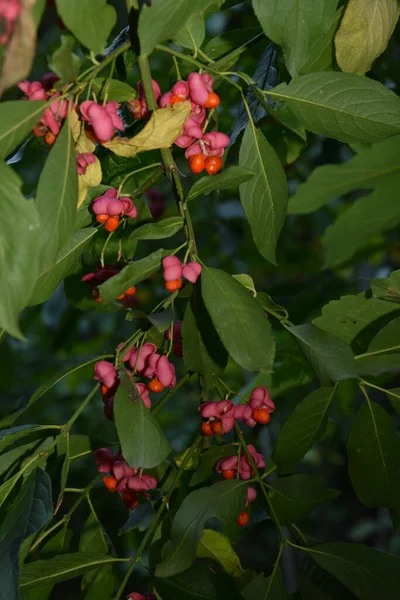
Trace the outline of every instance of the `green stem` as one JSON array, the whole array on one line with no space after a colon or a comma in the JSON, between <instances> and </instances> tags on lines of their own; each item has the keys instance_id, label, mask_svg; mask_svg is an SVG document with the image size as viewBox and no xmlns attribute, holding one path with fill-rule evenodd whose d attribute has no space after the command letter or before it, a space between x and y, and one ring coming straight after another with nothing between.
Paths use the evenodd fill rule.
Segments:
<instances>
[{"instance_id":1,"label":"green stem","mask_svg":"<svg viewBox=\"0 0 400 600\"><path fill-rule=\"evenodd\" d=\"M196 374L192 372L188 372L182 377L177 385L167 393L163 397L154 408L153 411L152 409L153 414L157 414L170 398L175 395L178 390Z\"/></svg>"},{"instance_id":2,"label":"green stem","mask_svg":"<svg viewBox=\"0 0 400 600\"><path fill-rule=\"evenodd\" d=\"M173 492L183 473L187 464L201 442L203 436L198 436L183 461L177 472L165 497L163 498L152 523L145 535L138 549L136 556L132 558L132 561L116 594L113 600L119 600L134 568L136 563L140 560L141 556L156 530L165 508L168 504Z\"/></svg>"},{"instance_id":3,"label":"green stem","mask_svg":"<svg viewBox=\"0 0 400 600\"><path fill-rule=\"evenodd\" d=\"M118 188L118 195L120 194L124 184L129 178L136 174L144 171L154 167L158 167L162 164L158 162L159 163L154 163L150 165L145 166L130 173L123 178Z\"/></svg>"},{"instance_id":4,"label":"green stem","mask_svg":"<svg viewBox=\"0 0 400 600\"><path fill-rule=\"evenodd\" d=\"M239 442L242 444L244 451L253 471L268 505L271 515L274 520L278 530L281 539L283 544L287 544L288 541L283 531L272 503L266 490L264 482L255 464L252 456L249 451L245 440L242 432L240 428L235 421L235 431L238 437Z\"/></svg>"},{"instance_id":5,"label":"green stem","mask_svg":"<svg viewBox=\"0 0 400 600\"><path fill-rule=\"evenodd\" d=\"M92 390L86 397L77 410L72 416L66 424L64 428L64 433L69 431L75 422L86 407L95 395L98 390L100 386L100 384L96 384Z\"/></svg>"},{"instance_id":6,"label":"green stem","mask_svg":"<svg viewBox=\"0 0 400 600\"><path fill-rule=\"evenodd\" d=\"M391 391L371 383L363 379L360 379L360 382L365 385L372 388L382 392L386 394L396 398L400 401L400 394L397 394Z\"/></svg>"}]
</instances>

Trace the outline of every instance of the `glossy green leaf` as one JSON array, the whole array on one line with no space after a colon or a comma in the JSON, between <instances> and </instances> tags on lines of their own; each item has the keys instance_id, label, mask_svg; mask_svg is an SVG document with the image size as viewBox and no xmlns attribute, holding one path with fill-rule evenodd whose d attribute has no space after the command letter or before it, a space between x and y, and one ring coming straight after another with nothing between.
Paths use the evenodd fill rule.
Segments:
<instances>
[{"instance_id":1,"label":"glossy green leaf","mask_svg":"<svg viewBox=\"0 0 400 600\"><path fill-rule=\"evenodd\" d=\"M154 584L157 600L214 600L219 599L242 600L242 597L236 589L232 579L220 571L214 572L208 564L197 563L184 572L167 579L155 578Z\"/></svg>"},{"instance_id":2,"label":"glossy green leaf","mask_svg":"<svg viewBox=\"0 0 400 600\"><path fill-rule=\"evenodd\" d=\"M192 200L197 197L203 195L207 195L213 191L237 188L241 184L250 180L256 175L251 170L240 166L233 166L226 169L220 173L212 177L206 176L199 179L191 186L187 196L187 200Z\"/></svg>"},{"instance_id":3,"label":"glossy green leaf","mask_svg":"<svg viewBox=\"0 0 400 600\"><path fill-rule=\"evenodd\" d=\"M263 28L265 35L273 41L282 46L284 53L286 65L292 76L309 72L308 65L315 60L315 51L324 45L329 45L333 35L332 26L335 21L337 0L326 0L322 3L318 0L271 0L267 2L263 0L253 0L253 8Z\"/></svg>"},{"instance_id":4,"label":"glossy green leaf","mask_svg":"<svg viewBox=\"0 0 400 600\"><path fill-rule=\"evenodd\" d=\"M350 590L360 600L397 600L400 593L400 558L359 544L341 543L328 543L314 546L309 552L311 558L323 568L333 575Z\"/></svg>"},{"instance_id":5,"label":"glossy green leaf","mask_svg":"<svg viewBox=\"0 0 400 600\"><path fill-rule=\"evenodd\" d=\"M241 366L250 370L268 372L272 370L274 360L275 348L270 326L259 303L244 287L225 272L214 268L205 267L201 275L202 281L201 285L204 302L222 342L233 359Z\"/></svg>"},{"instance_id":6,"label":"glossy green leaf","mask_svg":"<svg viewBox=\"0 0 400 600\"><path fill-rule=\"evenodd\" d=\"M161 261L164 255L164 249L159 249L142 259L131 262L119 273L102 284L98 288L102 302L109 302L123 293L132 286L146 279L161 267Z\"/></svg>"},{"instance_id":7,"label":"glossy green leaf","mask_svg":"<svg viewBox=\"0 0 400 600\"><path fill-rule=\"evenodd\" d=\"M142 8L139 19L138 31L141 53L148 57L156 45L165 40L173 38L178 34L178 32L184 29L192 15L198 12L205 4L204 0L194 0L189 3L185 0L153 0L150 6L146 4Z\"/></svg>"},{"instance_id":8,"label":"glossy green leaf","mask_svg":"<svg viewBox=\"0 0 400 600\"><path fill-rule=\"evenodd\" d=\"M400 100L394 93L380 83L361 76L347 73L331 72L327 73L314 73L297 78L288 84L282 84L267 94L274 98L284 101L308 131L328 136L343 142L351 143L356 142L373 143L400 133Z\"/></svg>"},{"instance_id":9,"label":"glossy green leaf","mask_svg":"<svg viewBox=\"0 0 400 600\"><path fill-rule=\"evenodd\" d=\"M395 188L400 184L400 167L396 158L400 148L400 136L396 136L370 146L365 147L351 159L344 164L338 165L327 165L314 169L306 182L300 185L289 202L288 213L305 214L314 211L330 200L348 193L357 189L375 189L391 179ZM359 203L363 203L365 199L360 199Z\"/></svg>"},{"instance_id":10,"label":"glossy green leaf","mask_svg":"<svg viewBox=\"0 0 400 600\"><path fill-rule=\"evenodd\" d=\"M93 83L93 90L100 95L98 96L103 99L107 96L107 101L127 102L137 97L137 93L136 90L126 83L115 79L110 79L103 77L95 79Z\"/></svg>"},{"instance_id":11,"label":"glossy green leaf","mask_svg":"<svg viewBox=\"0 0 400 600\"><path fill-rule=\"evenodd\" d=\"M123 376L114 400L115 423L123 455L128 464L135 467L150 468L155 467L161 463L171 451L170 445L154 416L146 407L127 376Z\"/></svg>"},{"instance_id":12,"label":"glossy green leaf","mask_svg":"<svg viewBox=\"0 0 400 600\"><path fill-rule=\"evenodd\" d=\"M67 276L78 260L92 238L98 230L94 228L86 228L73 232L66 244L57 255L54 268L47 272L39 276L32 294L29 301L29 305L33 305L42 303L49 299L57 288L61 281Z\"/></svg>"},{"instance_id":13,"label":"glossy green leaf","mask_svg":"<svg viewBox=\"0 0 400 600\"><path fill-rule=\"evenodd\" d=\"M130 240L142 240L163 239L170 238L183 228L183 219L180 217L169 217L155 223L144 224L133 231L130 235Z\"/></svg>"},{"instance_id":14,"label":"glossy green leaf","mask_svg":"<svg viewBox=\"0 0 400 600\"><path fill-rule=\"evenodd\" d=\"M212 517L216 517L225 524L234 521L243 509L245 501L245 481L225 481L216 484L212 487L204 488L194 491L185 498L174 517L171 530L172 539L163 547L163 561L157 565L155 573L157 577L168 577L182 572L191 565L195 557L196 548L202 534L206 521Z\"/></svg>"},{"instance_id":15,"label":"glossy green leaf","mask_svg":"<svg viewBox=\"0 0 400 600\"><path fill-rule=\"evenodd\" d=\"M76 158L71 131L67 121L63 127L52 148L41 173L37 189L36 204L41 223L41 261L42 273L54 268L59 253L65 245L73 232L78 194L78 187L76 165Z\"/></svg>"},{"instance_id":16,"label":"glossy green leaf","mask_svg":"<svg viewBox=\"0 0 400 600\"><path fill-rule=\"evenodd\" d=\"M304 354L316 373L322 384L327 384L345 379L357 377L356 363L351 348L338 337L321 330L313 324L306 324L288 328L289 332L295 336Z\"/></svg>"},{"instance_id":17,"label":"glossy green leaf","mask_svg":"<svg viewBox=\"0 0 400 600\"><path fill-rule=\"evenodd\" d=\"M368 507L385 506L390 507L398 527L400 524L400 481L398 473L400 465L400 439L395 432L393 420L383 408L374 402L365 401L362 405L353 421L350 431L347 444L349 473L352 484L359 499Z\"/></svg>"},{"instance_id":18,"label":"glossy green leaf","mask_svg":"<svg viewBox=\"0 0 400 600\"><path fill-rule=\"evenodd\" d=\"M0 430L0 452L3 452L5 448L15 443L21 439L27 436L40 432L44 432L43 435L47 434L46 426L26 424L7 429Z\"/></svg>"},{"instance_id":19,"label":"glossy green leaf","mask_svg":"<svg viewBox=\"0 0 400 600\"><path fill-rule=\"evenodd\" d=\"M364 294L343 296L338 300L334 300L322 307L321 316L314 318L313 323L318 327L339 337L347 343L353 342L361 332L375 321L390 315L395 316L396 310L400 315L400 308L394 304L379 299L371 298L366 298Z\"/></svg>"},{"instance_id":20,"label":"glossy green leaf","mask_svg":"<svg viewBox=\"0 0 400 600\"><path fill-rule=\"evenodd\" d=\"M178 32L174 39L174 43L194 51L203 44L205 36L205 25L204 16L199 12L191 15L186 24L185 27Z\"/></svg>"},{"instance_id":21,"label":"glossy green leaf","mask_svg":"<svg viewBox=\"0 0 400 600\"><path fill-rule=\"evenodd\" d=\"M73 37L69 35L61 35L61 45L53 54L49 62L49 66L52 71L58 75L62 83L74 82L79 74L80 68L82 62L78 55L73 52L73 49L75 45L75 41Z\"/></svg>"},{"instance_id":22,"label":"glossy green leaf","mask_svg":"<svg viewBox=\"0 0 400 600\"><path fill-rule=\"evenodd\" d=\"M26 137L37 123L43 114L46 103L39 101L22 102L21 100L14 101L2 102L0 106L0 158L6 158Z\"/></svg>"},{"instance_id":23,"label":"glossy green leaf","mask_svg":"<svg viewBox=\"0 0 400 600\"><path fill-rule=\"evenodd\" d=\"M198 372L201 378L202 385L206 391L210 390L214 387L216 379L221 376L226 366L228 358L227 352L222 344L206 310L204 304L203 299L198 289L195 289L190 301L187 304L182 327L183 351L185 364L188 370Z\"/></svg>"},{"instance_id":24,"label":"glossy green leaf","mask_svg":"<svg viewBox=\"0 0 400 600\"><path fill-rule=\"evenodd\" d=\"M14 171L3 163L0 163L0 190L2 210L4 211L3 217L0 222L0 287L2 291L0 298L0 326L12 336L23 339L18 322L18 315L25 306L34 287L39 268L38 254L40 241L40 231L39 216L34 201L25 199L21 192L21 181Z\"/></svg>"},{"instance_id":25,"label":"glossy green leaf","mask_svg":"<svg viewBox=\"0 0 400 600\"><path fill-rule=\"evenodd\" d=\"M52 515L51 483L48 475L41 469L35 469L27 478L18 494L9 507L0 527L0 572L2 587L2 593L5 599L13 600L17 597L16 592L19 573L18 554L19 549L24 539L40 530L50 519Z\"/></svg>"},{"instance_id":26,"label":"glossy green leaf","mask_svg":"<svg viewBox=\"0 0 400 600\"><path fill-rule=\"evenodd\" d=\"M240 185L240 197L244 212L249 223L255 243L262 256L276 265L275 251L279 235L284 223L286 215L288 195L286 178L280 162L275 152L259 129L256 129L253 123L249 123L244 134L239 153L239 165L254 172L255 176L247 182Z\"/></svg>"},{"instance_id":27,"label":"glossy green leaf","mask_svg":"<svg viewBox=\"0 0 400 600\"><path fill-rule=\"evenodd\" d=\"M109 36L116 22L116 12L114 8L108 4L106 0L56 0L57 11L66 26L78 40L83 45L93 52L98 53L102 52L107 42Z\"/></svg>"},{"instance_id":28,"label":"glossy green leaf","mask_svg":"<svg viewBox=\"0 0 400 600\"><path fill-rule=\"evenodd\" d=\"M220 564L226 572L234 577L240 577L244 572L240 564L239 558L235 552L228 537L221 533L210 529L205 529L201 537L196 550L196 556L199 558L208 558Z\"/></svg>"},{"instance_id":29,"label":"glossy green leaf","mask_svg":"<svg viewBox=\"0 0 400 600\"><path fill-rule=\"evenodd\" d=\"M399 14L399 6L397 0L350 0L346 7L340 27L335 36L336 59L340 68L346 72L364 74L369 71L374 61L385 49L394 30Z\"/></svg>"},{"instance_id":30,"label":"glossy green leaf","mask_svg":"<svg viewBox=\"0 0 400 600\"><path fill-rule=\"evenodd\" d=\"M326 388L324 387L314 391L299 403L284 424L279 435L273 455L273 459L282 472L289 472L293 470L296 465L311 447L319 440L325 428L327 421L327 414L334 395L334 388Z\"/></svg>"},{"instance_id":31,"label":"glossy green leaf","mask_svg":"<svg viewBox=\"0 0 400 600\"><path fill-rule=\"evenodd\" d=\"M245 586L242 591L242 595L245 600L286 600L287 598L282 574L281 570L277 567L269 577L264 577L263 574L259 574L252 582Z\"/></svg>"},{"instance_id":32,"label":"glossy green leaf","mask_svg":"<svg viewBox=\"0 0 400 600\"><path fill-rule=\"evenodd\" d=\"M118 562L118 559L99 553L89 553L75 552L77 553L66 554L47 560L40 560L34 561L23 566L21 570L20 585L22 592L27 588L42 587L44 584L57 583L68 580L83 574L88 571L114 562Z\"/></svg>"},{"instance_id":33,"label":"glossy green leaf","mask_svg":"<svg viewBox=\"0 0 400 600\"><path fill-rule=\"evenodd\" d=\"M398 303L400 302L400 270L396 270L391 272L390 276L386 278L370 279L372 293L374 298L383 298L390 301Z\"/></svg>"},{"instance_id":34,"label":"glossy green leaf","mask_svg":"<svg viewBox=\"0 0 400 600\"><path fill-rule=\"evenodd\" d=\"M318 505L335 499L340 493L338 490L328 489L325 481L322 477L315 475L295 475L287 477L280 478L269 484L271 490L269 495L277 516L278 520L281 525L288 525L296 522L302 519L306 516Z\"/></svg>"}]
</instances>

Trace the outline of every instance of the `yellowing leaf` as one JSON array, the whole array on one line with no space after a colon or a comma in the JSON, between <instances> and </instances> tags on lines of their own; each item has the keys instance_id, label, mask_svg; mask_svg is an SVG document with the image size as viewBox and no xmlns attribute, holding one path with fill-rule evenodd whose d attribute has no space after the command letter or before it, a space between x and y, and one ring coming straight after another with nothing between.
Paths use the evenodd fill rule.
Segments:
<instances>
[{"instance_id":1,"label":"yellowing leaf","mask_svg":"<svg viewBox=\"0 0 400 600\"><path fill-rule=\"evenodd\" d=\"M223 568L226 572L234 577L239 577L245 572L241 566L239 558L233 548L229 539L223 534L213 530L205 529L199 542L196 551L196 556L199 558L206 558L216 560Z\"/></svg>"},{"instance_id":2,"label":"yellowing leaf","mask_svg":"<svg viewBox=\"0 0 400 600\"><path fill-rule=\"evenodd\" d=\"M399 13L398 0L350 0L345 11L340 27L335 36L336 58L342 71L363 74L369 71L374 61L385 49L396 25Z\"/></svg>"},{"instance_id":3,"label":"yellowing leaf","mask_svg":"<svg viewBox=\"0 0 400 600\"><path fill-rule=\"evenodd\" d=\"M132 138L121 137L117 137L103 145L119 156L127 157L131 157L141 152L162 148L169 148L177 137L182 134L185 122L191 111L191 106L190 102L186 101L164 108L155 110L150 119L141 132Z\"/></svg>"},{"instance_id":4,"label":"yellowing leaf","mask_svg":"<svg viewBox=\"0 0 400 600\"><path fill-rule=\"evenodd\" d=\"M101 164L96 156L96 161L87 167L86 173L83 175L78 175L78 190L79 188L77 208L81 206L85 200L88 188L96 186L100 184L102 179L102 173ZM75 110L71 110L70 123L72 134L75 144L75 149L77 154L82 153L93 153L95 149L95 144L87 135L82 122L80 120Z\"/></svg>"},{"instance_id":5,"label":"yellowing leaf","mask_svg":"<svg viewBox=\"0 0 400 600\"><path fill-rule=\"evenodd\" d=\"M70 123L72 134L75 144L76 153L93 153L95 149L95 144L87 135L82 121L80 121L77 112L74 110L72 110L70 116Z\"/></svg>"},{"instance_id":6,"label":"yellowing leaf","mask_svg":"<svg viewBox=\"0 0 400 600\"><path fill-rule=\"evenodd\" d=\"M88 166L85 175L78 175L78 186L79 190L77 208L81 206L85 199L88 188L96 186L100 184L102 179L102 174L101 163L96 156L96 161L92 164Z\"/></svg>"},{"instance_id":7,"label":"yellowing leaf","mask_svg":"<svg viewBox=\"0 0 400 600\"><path fill-rule=\"evenodd\" d=\"M13 35L7 49L3 64L0 80L0 95L6 90L22 80L30 73L34 57L36 42L36 27L33 14L33 10L36 0L21 0L21 11L18 20L16 21Z\"/></svg>"}]
</instances>

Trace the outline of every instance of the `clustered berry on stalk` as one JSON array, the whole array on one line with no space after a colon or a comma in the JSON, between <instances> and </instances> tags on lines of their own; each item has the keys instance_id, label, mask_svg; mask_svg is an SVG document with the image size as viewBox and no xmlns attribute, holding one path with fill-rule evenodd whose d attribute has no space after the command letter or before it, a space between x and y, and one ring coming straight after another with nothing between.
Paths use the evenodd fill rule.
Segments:
<instances>
[{"instance_id":1,"label":"clustered berry on stalk","mask_svg":"<svg viewBox=\"0 0 400 600\"><path fill-rule=\"evenodd\" d=\"M154 79L152 82L155 98L161 108L188 100L191 104L191 113L185 123L183 133L175 139L175 145L186 149L185 156L189 161L189 167L193 173L200 173L205 170L211 175L216 174L222 167L222 157L226 148L230 142L230 138L225 133L217 132L206 133L205 129L209 121L207 109L214 110L220 105L220 99L213 89L213 79L210 75L192 72L188 77L187 81L181 80L175 83L171 91L162 95L158 84ZM139 100L134 99L127 103L128 109L136 119L142 119L148 116L148 109L141 82L138 82Z\"/></svg>"}]
</instances>

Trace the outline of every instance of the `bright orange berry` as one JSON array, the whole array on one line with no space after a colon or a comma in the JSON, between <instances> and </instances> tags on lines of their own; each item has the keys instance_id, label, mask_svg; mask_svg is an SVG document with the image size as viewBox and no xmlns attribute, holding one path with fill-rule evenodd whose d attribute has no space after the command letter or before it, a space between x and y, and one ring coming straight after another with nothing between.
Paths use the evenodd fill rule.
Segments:
<instances>
[{"instance_id":1,"label":"bright orange berry","mask_svg":"<svg viewBox=\"0 0 400 600\"><path fill-rule=\"evenodd\" d=\"M227 480L233 479L235 476L235 472L233 469L229 469L222 472L223 478Z\"/></svg>"},{"instance_id":2,"label":"bright orange berry","mask_svg":"<svg viewBox=\"0 0 400 600\"><path fill-rule=\"evenodd\" d=\"M126 491L123 495L123 500L125 504L129 510L132 510L138 506L139 502L139 500L135 492L131 491Z\"/></svg>"},{"instance_id":3,"label":"bright orange berry","mask_svg":"<svg viewBox=\"0 0 400 600\"><path fill-rule=\"evenodd\" d=\"M172 97L169 103L171 105L185 101L184 100L184 99L178 96L172 96Z\"/></svg>"},{"instance_id":4,"label":"bright orange berry","mask_svg":"<svg viewBox=\"0 0 400 600\"><path fill-rule=\"evenodd\" d=\"M33 136L39 137L46 136L44 135L48 132L48 128L44 125L42 123L38 123L33 129L32 132L35 135Z\"/></svg>"},{"instance_id":5,"label":"bright orange berry","mask_svg":"<svg viewBox=\"0 0 400 600\"><path fill-rule=\"evenodd\" d=\"M214 92L210 92L208 96L208 98L206 102L203 106L208 109L214 109L218 107L220 103L220 99L218 95Z\"/></svg>"},{"instance_id":6,"label":"bright orange berry","mask_svg":"<svg viewBox=\"0 0 400 600\"><path fill-rule=\"evenodd\" d=\"M249 520L249 514L245 511L243 511L238 517L236 522L240 527L244 527L248 524Z\"/></svg>"},{"instance_id":7,"label":"bright orange berry","mask_svg":"<svg viewBox=\"0 0 400 600\"><path fill-rule=\"evenodd\" d=\"M224 435L225 432L224 431L222 424L220 420L214 420L216 421L212 421L211 426L213 433L219 435Z\"/></svg>"},{"instance_id":8,"label":"bright orange berry","mask_svg":"<svg viewBox=\"0 0 400 600\"><path fill-rule=\"evenodd\" d=\"M128 296L134 296L136 293L136 288L135 286L132 286L124 293Z\"/></svg>"},{"instance_id":9,"label":"bright orange berry","mask_svg":"<svg viewBox=\"0 0 400 600\"><path fill-rule=\"evenodd\" d=\"M96 221L99 223L105 223L109 217L109 215L107 214L98 214L100 215L96 215Z\"/></svg>"},{"instance_id":10,"label":"bright orange berry","mask_svg":"<svg viewBox=\"0 0 400 600\"><path fill-rule=\"evenodd\" d=\"M203 155L201 154L197 154L190 157L189 162L189 167L192 172L196 174L201 173L205 168L205 160Z\"/></svg>"},{"instance_id":11,"label":"bright orange berry","mask_svg":"<svg viewBox=\"0 0 400 600\"><path fill-rule=\"evenodd\" d=\"M119 225L119 217L117 216L111 216L113 217L108 217L108 218L105 222L105 229L110 232L114 232L118 227Z\"/></svg>"},{"instance_id":12,"label":"bright orange berry","mask_svg":"<svg viewBox=\"0 0 400 600\"><path fill-rule=\"evenodd\" d=\"M163 391L164 387L158 380L159 379L154 378L149 382L147 386L148 390L157 393Z\"/></svg>"},{"instance_id":13,"label":"bright orange berry","mask_svg":"<svg viewBox=\"0 0 400 600\"><path fill-rule=\"evenodd\" d=\"M221 158L216 156L208 156L205 160L205 168L207 172L209 175L213 175L217 173L221 168L223 163Z\"/></svg>"},{"instance_id":14,"label":"bright orange berry","mask_svg":"<svg viewBox=\"0 0 400 600\"><path fill-rule=\"evenodd\" d=\"M108 490L112 492L115 492L117 488L117 483L118 483L116 478L111 476L104 476L102 482L103 480L103 483Z\"/></svg>"},{"instance_id":15,"label":"bright orange berry","mask_svg":"<svg viewBox=\"0 0 400 600\"><path fill-rule=\"evenodd\" d=\"M211 436L213 436L213 433L210 422L208 421L203 421L201 425L201 431L202 435L210 437Z\"/></svg>"},{"instance_id":16,"label":"bright orange berry","mask_svg":"<svg viewBox=\"0 0 400 600\"><path fill-rule=\"evenodd\" d=\"M56 137L51 131L47 131L44 136L45 143L50 146L53 145L56 139Z\"/></svg>"},{"instance_id":17,"label":"bright orange berry","mask_svg":"<svg viewBox=\"0 0 400 600\"><path fill-rule=\"evenodd\" d=\"M267 424L270 420L270 414L266 408L254 408L252 412L252 419L261 424Z\"/></svg>"},{"instance_id":18,"label":"bright orange berry","mask_svg":"<svg viewBox=\"0 0 400 600\"><path fill-rule=\"evenodd\" d=\"M182 287L182 279L180 278L175 280L169 281L164 283L164 286L166 290L172 292L176 291Z\"/></svg>"}]
</instances>

